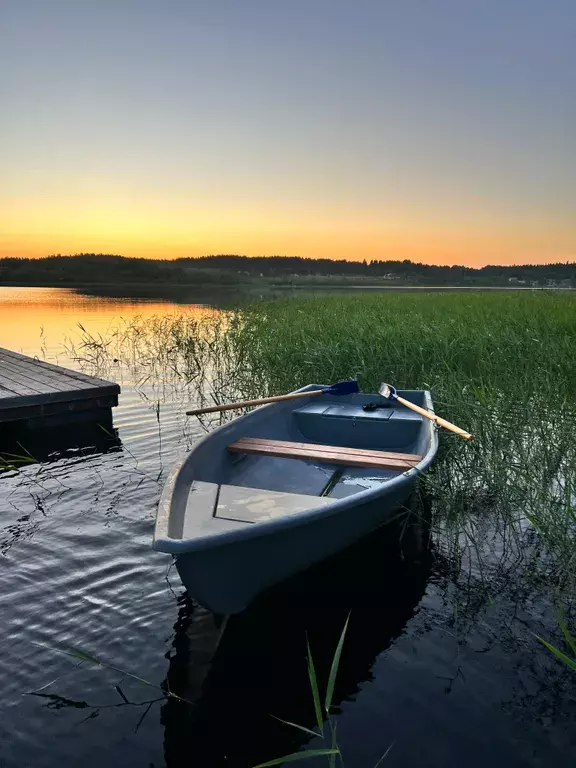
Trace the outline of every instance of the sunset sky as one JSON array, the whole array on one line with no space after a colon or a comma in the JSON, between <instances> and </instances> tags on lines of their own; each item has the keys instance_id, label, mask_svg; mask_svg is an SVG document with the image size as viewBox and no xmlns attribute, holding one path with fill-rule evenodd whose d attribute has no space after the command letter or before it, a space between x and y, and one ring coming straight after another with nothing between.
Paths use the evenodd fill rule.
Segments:
<instances>
[{"instance_id":1,"label":"sunset sky","mask_svg":"<svg viewBox=\"0 0 576 768\"><path fill-rule=\"evenodd\" d=\"M164 258L222 253L368 259L406 258L433 263L472 265L576 260L576 0L96 0L3 0L0 4L0 256L37 256L84 251Z\"/></svg>"}]
</instances>

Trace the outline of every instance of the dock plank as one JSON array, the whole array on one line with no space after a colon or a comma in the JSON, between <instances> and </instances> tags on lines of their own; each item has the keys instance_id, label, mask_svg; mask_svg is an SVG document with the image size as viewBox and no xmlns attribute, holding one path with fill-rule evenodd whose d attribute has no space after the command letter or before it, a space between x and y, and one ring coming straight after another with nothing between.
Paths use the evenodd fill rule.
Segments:
<instances>
[{"instance_id":1,"label":"dock plank","mask_svg":"<svg viewBox=\"0 0 576 768\"><path fill-rule=\"evenodd\" d=\"M84 414L88 411L101 412L116 405L120 388L118 384L32 358L0 347L0 422L36 419L60 417L72 419L79 414Z\"/></svg>"},{"instance_id":2,"label":"dock plank","mask_svg":"<svg viewBox=\"0 0 576 768\"><path fill-rule=\"evenodd\" d=\"M42 390L28 386L22 381L15 380L3 374L0 369L0 385L10 390L18 395L23 394L29 395L30 394L40 395Z\"/></svg>"},{"instance_id":3,"label":"dock plank","mask_svg":"<svg viewBox=\"0 0 576 768\"><path fill-rule=\"evenodd\" d=\"M64 368L55 364L45 362L36 358L31 358L16 352L4 348L0 348L0 356L6 356L18 361L23 364L32 363L39 369L47 370L53 372L57 372L66 377L82 382L86 382L93 386L96 382L102 385L110 385L111 382L77 371Z\"/></svg>"},{"instance_id":4,"label":"dock plank","mask_svg":"<svg viewBox=\"0 0 576 768\"><path fill-rule=\"evenodd\" d=\"M16 393L11 390L4 387L0 385L0 398L8 398L14 396Z\"/></svg>"},{"instance_id":5,"label":"dock plank","mask_svg":"<svg viewBox=\"0 0 576 768\"><path fill-rule=\"evenodd\" d=\"M8 379L13 378L34 389L40 387L38 391L43 391L45 387L53 388L58 391L69 391L72 389L85 389L91 386L87 383L81 383L68 377L64 377L57 373L52 373L41 369L35 373L33 368L23 366L13 362L8 362L0 357L0 372Z\"/></svg>"},{"instance_id":6,"label":"dock plank","mask_svg":"<svg viewBox=\"0 0 576 768\"><path fill-rule=\"evenodd\" d=\"M38 380L24 374L8 369L0 362L0 382L5 381L9 386L12 382L12 388L19 392L25 389L41 394L42 392L69 391L69 389L65 387L62 389L51 384L46 381Z\"/></svg>"},{"instance_id":7,"label":"dock plank","mask_svg":"<svg viewBox=\"0 0 576 768\"><path fill-rule=\"evenodd\" d=\"M52 382L68 389L82 389L93 386L93 383L82 381L69 376L65 377L59 372L35 366L34 361L18 361L13 358L3 356L0 352L0 369L7 371L14 371L30 377L32 380L41 381Z\"/></svg>"},{"instance_id":8,"label":"dock plank","mask_svg":"<svg viewBox=\"0 0 576 768\"><path fill-rule=\"evenodd\" d=\"M38 358L28 357L0 348L0 361L4 361L19 365L23 367L30 368L36 371L42 370L51 375L64 375L68 378L73 378L77 380L81 380L85 379L89 382L95 378L81 372L63 368L56 364L48 363Z\"/></svg>"}]
</instances>

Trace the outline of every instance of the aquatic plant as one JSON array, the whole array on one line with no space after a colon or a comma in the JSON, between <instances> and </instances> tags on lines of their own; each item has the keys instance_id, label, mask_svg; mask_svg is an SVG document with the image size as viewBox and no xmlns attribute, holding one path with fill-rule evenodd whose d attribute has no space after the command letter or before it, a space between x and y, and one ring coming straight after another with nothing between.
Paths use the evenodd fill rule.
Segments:
<instances>
[{"instance_id":1,"label":"aquatic plant","mask_svg":"<svg viewBox=\"0 0 576 768\"><path fill-rule=\"evenodd\" d=\"M572 635L567 626L563 615L559 620L559 625L562 632L567 649L569 654L561 650L551 643L541 637L537 636L537 639L558 659L569 668L576 672L576 638Z\"/></svg>"},{"instance_id":2,"label":"aquatic plant","mask_svg":"<svg viewBox=\"0 0 576 768\"><path fill-rule=\"evenodd\" d=\"M35 463L35 459L27 453L22 454L4 453L0 453L0 473L7 471L16 471L19 467Z\"/></svg>"},{"instance_id":3,"label":"aquatic plant","mask_svg":"<svg viewBox=\"0 0 576 768\"><path fill-rule=\"evenodd\" d=\"M256 304L245 311L239 333L251 343L244 342L251 371L257 381L268 380L268 392L288 391L306 382L330 382L353 374L365 391L376 391L382 379L402 388L430 388L437 412L474 433L475 440L468 444L444 431L439 458L426 481L434 497L436 527L442 529L442 546L460 555L478 544L478 528L488 516L501 521L501 532L527 554L535 530L544 546L558 585L566 587L576 571L576 444L573 438L576 415L576 380L573 362L576 345L576 300L570 295L546 294L387 294L294 299Z\"/></svg>"},{"instance_id":4,"label":"aquatic plant","mask_svg":"<svg viewBox=\"0 0 576 768\"><path fill-rule=\"evenodd\" d=\"M313 730L301 725L278 718L275 718L290 727L305 733L310 737L322 739L328 746L293 753L259 764L254 768L267 768L280 765L285 763L318 757L328 757L328 768L335 768L337 757L341 765L345 765L337 739L337 725L332 718L331 711L337 674L339 669L341 656L350 617L347 617L333 656L324 697L322 698L320 694L315 666L310 646L307 642L307 671L314 707L317 730ZM391 749L392 744L384 753L374 768L378 768Z\"/></svg>"},{"instance_id":5,"label":"aquatic plant","mask_svg":"<svg viewBox=\"0 0 576 768\"><path fill-rule=\"evenodd\" d=\"M458 573L462 568L483 576L486 559L498 554L502 568L523 565L527 575L544 571L552 593L574 595L576 578L576 444L573 438L576 421L576 380L573 361L576 348L576 299L569 293L430 293L416 292L317 296L261 301L230 312L192 312L120 322L103 336L92 336L84 329L74 351L79 361L91 371L135 382L143 397L152 402L170 400L191 407L287 392L309 382L328 383L355 375L364 391L376 391L382 379L400 388L430 388L437 412L472 432L476 438L469 444L444 431L438 458L425 481L433 500L434 543ZM237 414L232 412L202 418L207 430Z\"/></svg>"},{"instance_id":6,"label":"aquatic plant","mask_svg":"<svg viewBox=\"0 0 576 768\"><path fill-rule=\"evenodd\" d=\"M33 642L32 644L40 648L48 650L55 653L67 656L79 662L79 665L86 663L98 667L109 670L120 675L120 680L113 686L125 704L129 703L121 687L122 681L126 678L133 680L143 686L156 689L161 693L160 697L148 703L154 703L165 698L171 698L185 703L194 706L193 703L171 691L168 687L157 685L144 678L129 671L121 669L117 665L107 662L96 656L82 649L74 647L60 647L52 646L42 643ZM30 692L29 695L38 695L55 680L39 689Z\"/></svg>"},{"instance_id":7,"label":"aquatic plant","mask_svg":"<svg viewBox=\"0 0 576 768\"><path fill-rule=\"evenodd\" d=\"M514 569L538 586L546 606L565 604L569 613L576 589L576 443L573 436L576 419L576 381L573 362L576 349L576 300L570 294L431 294L419 293L303 298L258 303L236 311L199 315L190 313L121 322L101 336L90 335L86 329L74 349L79 362L93 372L133 381L152 408L170 400L183 415L186 407L281 393L310 382L327 383L356 375L364 391L376 391L382 379L402 388L430 388L438 413L472 431L476 438L471 444L443 432L441 450L423 488L432 498L433 545L438 561L454 575L455 593L468 577L475 590L464 606L454 598L455 633L465 633L464 623L489 603ZM326 759L332 765L341 760L335 717L320 694L312 654L308 652L308 672L317 724L312 728L286 724L322 741L321 749L294 753L289 760ZM542 644L571 670L576 662L573 635L561 628L563 639L555 640L539 628ZM529 648L539 647L532 634L538 618L519 628ZM206 417L204 425L208 430L236 413ZM287 762L287 757L266 764Z\"/></svg>"}]
</instances>

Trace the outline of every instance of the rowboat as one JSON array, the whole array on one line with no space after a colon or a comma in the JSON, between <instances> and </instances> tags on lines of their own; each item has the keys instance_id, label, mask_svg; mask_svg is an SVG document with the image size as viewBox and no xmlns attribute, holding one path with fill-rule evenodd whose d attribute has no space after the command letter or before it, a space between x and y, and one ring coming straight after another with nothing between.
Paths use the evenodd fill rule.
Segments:
<instances>
[{"instance_id":1,"label":"rowboat","mask_svg":"<svg viewBox=\"0 0 576 768\"><path fill-rule=\"evenodd\" d=\"M438 440L434 423L400 403L379 395L355 393L344 397L316 392L321 385L310 385L299 390L302 397L262 406L208 433L172 470L163 489L156 520L153 549L175 556L177 570L190 595L211 612L226 615L241 612L264 590L341 550L392 519L409 500L418 477L430 466L437 452ZM403 390L397 395L432 412L431 393L423 390Z\"/></svg>"}]
</instances>

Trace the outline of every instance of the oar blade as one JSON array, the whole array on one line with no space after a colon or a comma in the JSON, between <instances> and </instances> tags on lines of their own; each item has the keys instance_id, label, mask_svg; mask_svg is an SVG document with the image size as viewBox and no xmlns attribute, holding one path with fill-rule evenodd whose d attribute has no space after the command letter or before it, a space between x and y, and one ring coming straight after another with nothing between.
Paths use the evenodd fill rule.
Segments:
<instances>
[{"instance_id":1,"label":"oar blade","mask_svg":"<svg viewBox=\"0 0 576 768\"><path fill-rule=\"evenodd\" d=\"M335 383L327 387L323 388L323 392L327 394L340 395L347 395L357 393L360 391L359 386L357 381L352 379Z\"/></svg>"},{"instance_id":2,"label":"oar blade","mask_svg":"<svg viewBox=\"0 0 576 768\"><path fill-rule=\"evenodd\" d=\"M383 382L379 389L379 394L387 399L393 399L397 394L396 390L393 386Z\"/></svg>"}]
</instances>

